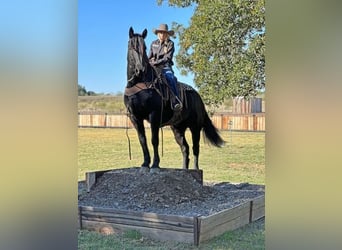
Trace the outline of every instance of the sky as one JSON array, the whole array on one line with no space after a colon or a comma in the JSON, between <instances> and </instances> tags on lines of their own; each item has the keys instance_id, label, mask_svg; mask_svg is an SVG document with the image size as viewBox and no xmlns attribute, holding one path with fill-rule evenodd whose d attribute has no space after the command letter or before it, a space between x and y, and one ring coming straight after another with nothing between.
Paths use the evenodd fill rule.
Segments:
<instances>
[{"instance_id":1,"label":"sky","mask_svg":"<svg viewBox=\"0 0 342 250\"><path fill-rule=\"evenodd\" d=\"M158 37L151 31L162 23L168 24L170 30L172 22L176 22L188 27L194 11L194 6L184 8L170 7L166 1L162 5L158 6L156 0L96 0L80 0L78 3L78 83L86 88L87 91L93 91L97 93L116 94L124 91L127 79L127 45L129 28L133 27L135 33L141 33L146 28L148 32L145 42L147 47L147 54L149 51L150 43ZM175 64L173 67L176 76L178 80L193 86L193 75L183 76L178 71L176 63L174 59ZM178 53L179 47L179 43L178 38L174 39L175 45L175 52L174 57Z\"/></svg>"}]
</instances>

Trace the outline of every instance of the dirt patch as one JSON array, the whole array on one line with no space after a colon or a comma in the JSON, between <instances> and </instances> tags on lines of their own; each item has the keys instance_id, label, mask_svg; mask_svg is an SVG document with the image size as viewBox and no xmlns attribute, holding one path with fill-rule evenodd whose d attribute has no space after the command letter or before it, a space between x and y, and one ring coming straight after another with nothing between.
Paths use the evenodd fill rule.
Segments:
<instances>
[{"instance_id":1,"label":"dirt patch","mask_svg":"<svg viewBox=\"0 0 342 250\"><path fill-rule=\"evenodd\" d=\"M152 212L160 214L170 214L186 216L207 216L225 209L233 207L264 194L265 189L263 185L255 185L247 183L235 184L227 182L219 183L212 183L204 182L202 186L191 174L185 171L178 171L170 169L164 169L157 173L143 172L138 168L128 168L126 169L114 170L104 173L98 180L89 193L85 191L84 183L79 183L79 205L88 206L112 208L120 210L128 210L146 212Z\"/></svg>"}]
</instances>

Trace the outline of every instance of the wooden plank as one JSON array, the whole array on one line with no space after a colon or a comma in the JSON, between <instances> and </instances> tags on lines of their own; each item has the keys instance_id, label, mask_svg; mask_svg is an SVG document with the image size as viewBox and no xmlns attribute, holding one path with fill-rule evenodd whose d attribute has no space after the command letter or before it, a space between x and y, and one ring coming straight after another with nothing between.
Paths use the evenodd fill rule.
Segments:
<instances>
[{"instance_id":1,"label":"wooden plank","mask_svg":"<svg viewBox=\"0 0 342 250\"><path fill-rule=\"evenodd\" d=\"M258 123L258 119L256 115L253 115L251 118L251 130L256 131L258 131L258 125L257 127Z\"/></svg>"},{"instance_id":2,"label":"wooden plank","mask_svg":"<svg viewBox=\"0 0 342 250\"><path fill-rule=\"evenodd\" d=\"M84 221L91 221L95 223L95 222L101 224L105 223L106 224L125 225L134 226L144 228L152 228L157 229L168 230L178 232L182 232L193 233L194 229L193 224L187 224L189 225L179 223L175 221L174 222L166 221L153 221L142 218L134 217L130 218L110 216L104 217L86 217L82 216L82 225L84 225Z\"/></svg>"},{"instance_id":3,"label":"wooden plank","mask_svg":"<svg viewBox=\"0 0 342 250\"><path fill-rule=\"evenodd\" d=\"M121 215L113 213L102 214L98 213L93 213L90 212L86 213L82 213L81 219L84 221L86 220L101 223L107 223L114 224L127 225L144 227L169 230L183 232L194 232L193 225L193 218L191 223L184 223L179 221L178 219L174 220L165 219L157 218L144 217L128 215Z\"/></svg>"},{"instance_id":4,"label":"wooden plank","mask_svg":"<svg viewBox=\"0 0 342 250\"><path fill-rule=\"evenodd\" d=\"M82 211L81 213L82 208L80 207L78 207L78 229L82 229L83 228L82 223L82 217L81 219Z\"/></svg>"},{"instance_id":5,"label":"wooden plank","mask_svg":"<svg viewBox=\"0 0 342 250\"><path fill-rule=\"evenodd\" d=\"M79 126L82 126L87 127L92 126L92 125L90 121L91 117L91 115L87 114L79 114Z\"/></svg>"},{"instance_id":6,"label":"wooden plank","mask_svg":"<svg viewBox=\"0 0 342 250\"><path fill-rule=\"evenodd\" d=\"M111 223L100 223L92 221L88 221L84 220L83 223L83 228L87 228L89 230L93 230L99 232L104 232L115 233L116 231L120 231L135 230L140 232L144 236L155 240L162 241L166 241L173 240L179 242L190 243L194 244L194 237L193 232L183 232L168 230L157 229L153 228L143 227L128 225L122 225Z\"/></svg>"},{"instance_id":7,"label":"wooden plank","mask_svg":"<svg viewBox=\"0 0 342 250\"><path fill-rule=\"evenodd\" d=\"M253 200L251 215L251 221L254 221L259 219L265 217L265 195L258 197L254 199Z\"/></svg>"},{"instance_id":8,"label":"wooden plank","mask_svg":"<svg viewBox=\"0 0 342 250\"><path fill-rule=\"evenodd\" d=\"M265 119L266 119L265 116L263 116L259 118L260 120L260 125L259 130L261 130L265 131L266 130L266 126Z\"/></svg>"},{"instance_id":9,"label":"wooden plank","mask_svg":"<svg viewBox=\"0 0 342 250\"><path fill-rule=\"evenodd\" d=\"M90 191L92 187L97 181L98 178L102 176L105 172L112 171L110 170L101 170L103 171L86 172L86 182L87 192L91 192Z\"/></svg>"},{"instance_id":10,"label":"wooden plank","mask_svg":"<svg viewBox=\"0 0 342 250\"><path fill-rule=\"evenodd\" d=\"M231 209L227 209L223 211L216 214L205 217L199 217L201 226L200 231L199 242L202 242L212 238L220 235L225 232L233 230L238 228L249 223L250 207L250 202L245 202L247 203L242 204Z\"/></svg>"},{"instance_id":11,"label":"wooden plank","mask_svg":"<svg viewBox=\"0 0 342 250\"><path fill-rule=\"evenodd\" d=\"M92 172L87 172L86 175L86 184L87 192L90 192L91 188L96 182L96 173Z\"/></svg>"},{"instance_id":12,"label":"wooden plank","mask_svg":"<svg viewBox=\"0 0 342 250\"><path fill-rule=\"evenodd\" d=\"M194 217L190 217L171 215L163 215L152 213L116 210L108 208L101 208L80 206L79 210L82 214L81 219L82 227L83 229L94 230L99 232L112 233L119 231L132 230L136 230L140 232L145 236L154 239L163 241L172 239L181 242L194 243L194 225L196 224L194 221Z\"/></svg>"},{"instance_id":13,"label":"wooden plank","mask_svg":"<svg viewBox=\"0 0 342 250\"><path fill-rule=\"evenodd\" d=\"M112 115L107 115L107 123L109 127L129 127L129 128L133 127L130 120L128 116L124 114L110 114Z\"/></svg>"},{"instance_id":14,"label":"wooden plank","mask_svg":"<svg viewBox=\"0 0 342 250\"><path fill-rule=\"evenodd\" d=\"M153 219L156 221L161 220L172 221L176 221L180 223L188 224L192 224L193 222L193 217L182 216L174 215L166 215L148 212L129 211L127 210L120 210L109 208L105 208L86 206L78 206L81 207L82 213L83 215L91 213L96 214L96 213L103 214L112 214L128 216L139 217L144 218Z\"/></svg>"},{"instance_id":15,"label":"wooden plank","mask_svg":"<svg viewBox=\"0 0 342 250\"><path fill-rule=\"evenodd\" d=\"M214 115L210 117L211 120L213 124L217 124L216 125L215 127L219 129L222 127L222 121L221 117L223 116L218 115Z\"/></svg>"},{"instance_id":16,"label":"wooden plank","mask_svg":"<svg viewBox=\"0 0 342 250\"><path fill-rule=\"evenodd\" d=\"M249 215L250 211L250 202L247 202L230 209L226 209L218 213L216 213L212 215L204 217L200 217L201 221L201 227L202 225L201 232L212 230L211 229L214 227L218 225L223 224L232 220L245 214Z\"/></svg>"},{"instance_id":17,"label":"wooden plank","mask_svg":"<svg viewBox=\"0 0 342 250\"><path fill-rule=\"evenodd\" d=\"M211 119L214 125L220 130L225 130L230 128L228 124L229 120L233 120L233 130L244 130L265 131L265 113L256 113L252 114L246 113L246 107L242 108L244 105L240 105L238 109L240 110L239 113L228 113L214 114ZM88 114L78 113L78 127L99 127L122 128L133 128L133 126L127 115L123 114ZM144 124L146 128L151 127L149 123L145 121ZM243 120L247 118L248 120L248 125ZM245 111L241 110L245 108Z\"/></svg>"},{"instance_id":18,"label":"wooden plank","mask_svg":"<svg viewBox=\"0 0 342 250\"><path fill-rule=\"evenodd\" d=\"M230 119L228 115L222 115L222 125L221 129L229 129L229 121Z\"/></svg>"},{"instance_id":19,"label":"wooden plank","mask_svg":"<svg viewBox=\"0 0 342 250\"><path fill-rule=\"evenodd\" d=\"M97 179L101 177L104 173L114 170L121 170L119 169L111 169L107 170L103 170L91 172L86 172L86 182L87 192L91 192L90 191L92 187L97 181ZM186 169L188 170L180 169L175 169L165 168L161 168L160 171L186 171L191 174L194 179L202 185L203 185L203 170L199 169L200 170L192 169Z\"/></svg>"},{"instance_id":20,"label":"wooden plank","mask_svg":"<svg viewBox=\"0 0 342 250\"><path fill-rule=\"evenodd\" d=\"M249 130L248 127L248 116L244 116L243 119L243 129L245 130Z\"/></svg>"},{"instance_id":21,"label":"wooden plank","mask_svg":"<svg viewBox=\"0 0 342 250\"><path fill-rule=\"evenodd\" d=\"M194 233L193 231L194 239L194 243L197 247L199 245L200 233L200 229L201 225L200 224L201 222L199 218L198 217L194 217Z\"/></svg>"}]
</instances>

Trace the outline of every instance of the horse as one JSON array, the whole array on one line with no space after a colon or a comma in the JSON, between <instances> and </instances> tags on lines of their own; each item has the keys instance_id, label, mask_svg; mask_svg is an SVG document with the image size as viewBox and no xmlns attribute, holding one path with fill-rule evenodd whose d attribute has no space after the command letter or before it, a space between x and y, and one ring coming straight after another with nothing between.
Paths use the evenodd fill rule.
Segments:
<instances>
[{"instance_id":1,"label":"horse","mask_svg":"<svg viewBox=\"0 0 342 250\"><path fill-rule=\"evenodd\" d=\"M171 102L172 94L160 71L156 68L150 65L146 51L145 39L147 35L147 31L145 28L141 34L135 33L132 27L129 28L129 36L127 58L127 83L124 95L124 103L128 111L128 115L133 125L137 132L140 144L143 152L144 160L141 165L141 169L150 170L159 170L160 159L158 150L159 142L159 129L164 126L169 125L180 148L183 156L183 169L189 169L189 146L185 137L185 132L188 127L191 132L193 145L194 169L199 170L199 151L200 133L203 128L205 136L211 144L217 147L222 147L225 142L220 136L217 129L213 124L209 117L199 93L189 85L177 81L177 85L180 91L184 105L181 111L174 111L171 107ZM151 133L151 140L154 152L152 165L150 169L151 159L146 139L144 124L144 119L150 123Z\"/></svg>"}]
</instances>

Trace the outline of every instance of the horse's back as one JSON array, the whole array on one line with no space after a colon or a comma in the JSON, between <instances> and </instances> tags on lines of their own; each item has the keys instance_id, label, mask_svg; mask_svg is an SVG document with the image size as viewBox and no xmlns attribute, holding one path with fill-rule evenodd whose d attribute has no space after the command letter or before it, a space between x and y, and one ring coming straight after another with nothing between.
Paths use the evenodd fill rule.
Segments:
<instances>
[{"instance_id":1,"label":"horse's back","mask_svg":"<svg viewBox=\"0 0 342 250\"><path fill-rule=\"evenodd\" d=\"M188 90L192 90L195 91L195 90L192 86L188 84L183 82L177 81L177 82L180 86L180 87L184 88Z\"/></svg>"}]
</instances>

